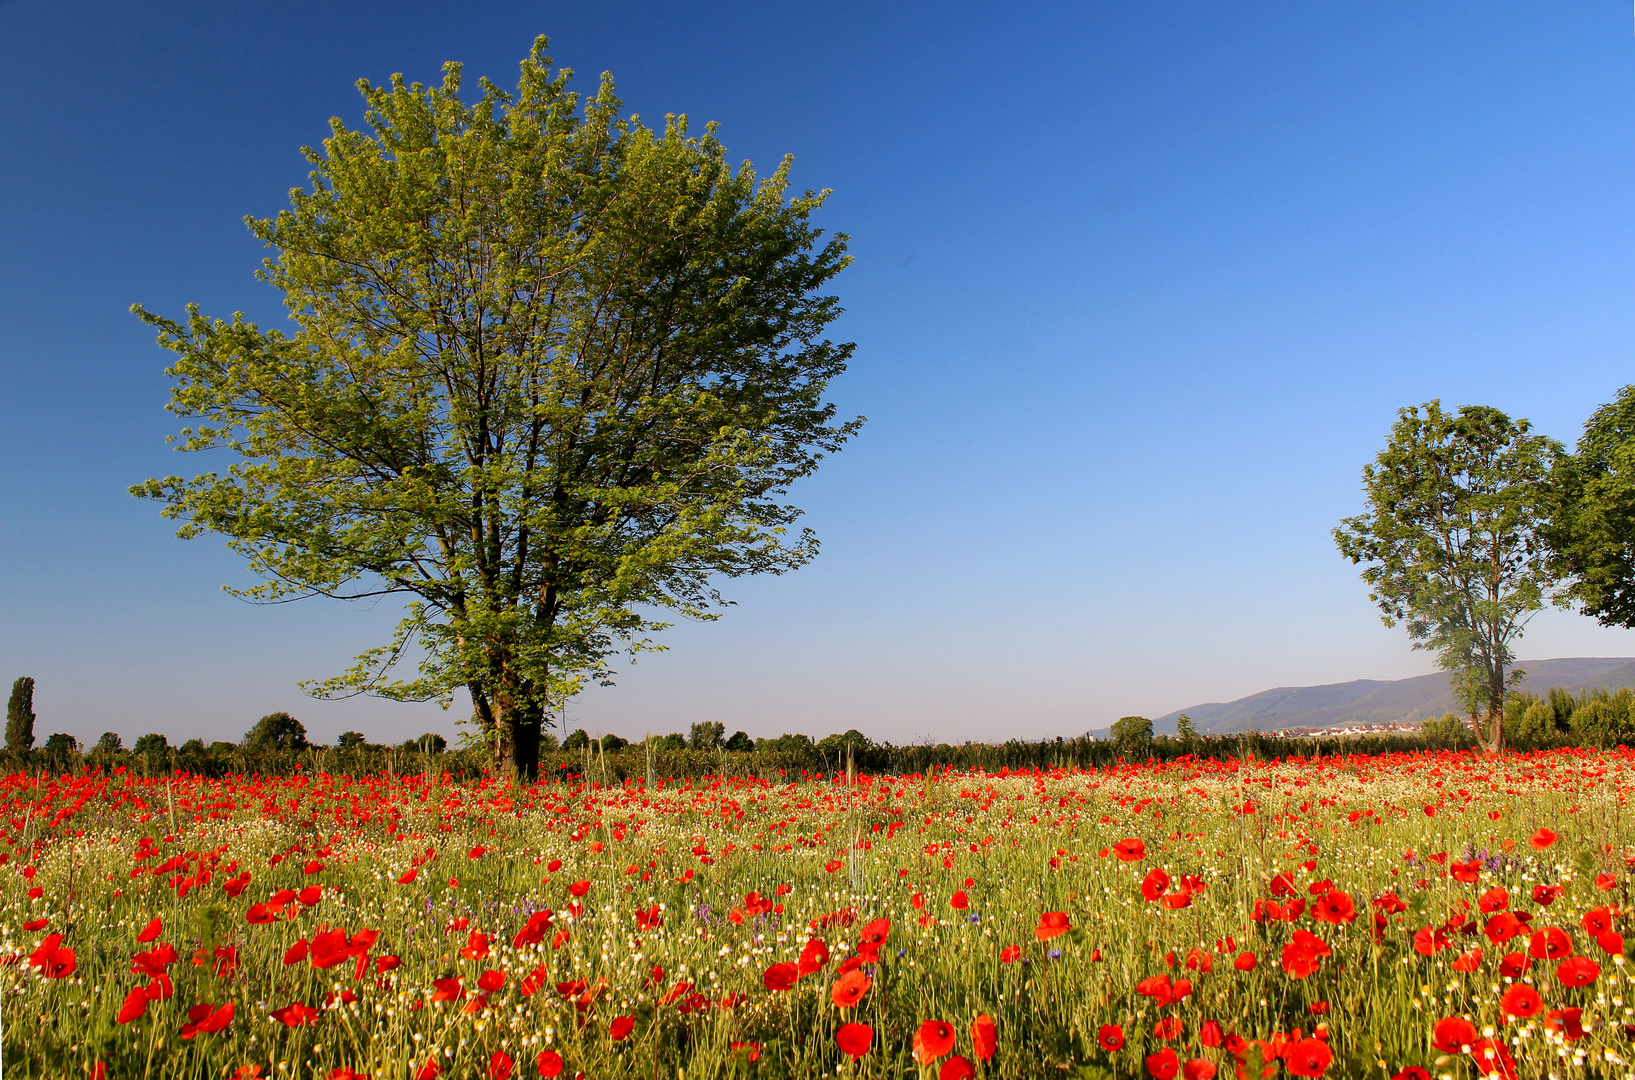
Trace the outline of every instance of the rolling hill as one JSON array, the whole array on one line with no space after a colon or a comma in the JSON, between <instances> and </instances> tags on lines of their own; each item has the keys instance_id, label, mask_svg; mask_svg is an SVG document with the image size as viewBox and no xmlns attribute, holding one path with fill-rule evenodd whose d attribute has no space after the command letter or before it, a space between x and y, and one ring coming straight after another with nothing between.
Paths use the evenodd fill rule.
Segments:
<instances>
[{"instance_id":1,"label":"rolling hill","mask_svg":"<svg viewBox=\"0 0 1635 1080\"><path fill-rule=\"evenodd\" d=\"M1154 720L1155 733L1174 733L1178 716L1187 714L1202 734L1225 734L1251 730L1264 731L1293 727L1327 727L1355 724L1415 723L1455 709L1447 673L1438 673L1394 681L1363 680L1316 686L1275 688L1226 703L1203 703L1172 712ZM1559 658L1521 662L1526 674L1522 687L1541 694L1551 687L1562 686L1575 692L1595 688L1616 689L1635 686L1635 658Z\"/></svg>"}]
</instances>

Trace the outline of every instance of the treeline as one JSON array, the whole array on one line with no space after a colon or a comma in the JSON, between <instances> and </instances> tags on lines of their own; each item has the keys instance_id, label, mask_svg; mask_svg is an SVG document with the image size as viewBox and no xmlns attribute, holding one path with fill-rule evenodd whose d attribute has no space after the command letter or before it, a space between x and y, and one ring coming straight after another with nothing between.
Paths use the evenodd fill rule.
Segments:
<instances>
[{"instance_id":1,"label":"treeline","mask_svg":"<svg viewBox=\"0 0 1635 1080\"><path fill-rule=\"evenodd\" d=\"M701 736L655 736L634 744L612 735L596 741L577 732L541 751L540 777L613 784L715 775L754 777L774 782L857 773L881 775L923 774L940 769L1004 769L1105 768L1124 762L1173 761L1188 756L1214 760L1371 754L1470 748L1470 733L1378 734L1317 738L1280 738L1257 733L1191 737L1157 736L1120 740L1081 738L897 745L874 741L854 730L816 740L799 733L759 740L711 737L708 724ZM100 742L85 750L60 744L0 753L0 772L76 772L87 767L158 777L179 769L197 775L291 775L298 772L355 775L447 775L456 780L476 779L492 771L493 754L487 746L448 749L441 739L414 740L390 746L351 740L344 745L203 742L194 739L174 748L157 740L140 739L129 749Z\"/></svg>"}]
</instances>

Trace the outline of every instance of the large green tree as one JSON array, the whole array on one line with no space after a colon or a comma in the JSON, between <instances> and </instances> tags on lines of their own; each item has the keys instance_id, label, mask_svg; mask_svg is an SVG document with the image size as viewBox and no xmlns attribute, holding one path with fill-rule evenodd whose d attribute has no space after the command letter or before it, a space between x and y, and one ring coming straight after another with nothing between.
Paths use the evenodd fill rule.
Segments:
<instances>
[{"instance_id":1,"label":"large green tree","mask_svg":"<svg viewBox=\"0 0 1635 1080\"><path fill-rule=\"evenodd\" d=\"M459 64L445 65L442 86L361 84L368 131L349 130L338 119L312 162L311 189L291 192L292 208L248 227L275 252L259 275L282 292L296 329L291 334L205 318L194 307L178 322L135 308L177 356L170 410L194 422L179 437L184 451L224 450L233 460L224 473L148 481L133 493L165 502L185 537L221 533L265 581L240 593L257 601L403 596L408 609L394 637L310 692L443 700L464 687L506 773L534 773L543 718L587 678L607 681L614 652L645 647L665 612L712 619L723 602L714 583L723 576L786 571L812 558L817 542L781 497L854 431L822 397L853 349L822 337L841 308L817 291L847 264L843 234L825 240L810 219L827 193L789 194L787 158L768 178L729 164L712 126L699 138L674 116L658 132L622 116L610 77L583 102L537 40L513 95L484 80L476 102L461 102ZM404 678L393 667L408 656L418 669Z\"/></svg>"},{"instance_id":2,"label":"large green tree","mask_svg":"<svg viewBox=\"0 0 1635 1080\"><path fill-rule=\"evenodd\" d=\"M1583 611L1609 626L1635 627L1635 386L1625 386L1614 401L1597 409L1590 417L1572 455L1562 455L1555 472L1557 503L1548 536L1569 579L1568 594Z\"/></svg>"},{"instance_id":3,"label":"large green tree","mask_svg":"<svg viewBox=\"0 0 1635 1080\"><path fill-rule=\"evenodd\" d=\"M1439 665L1450 672L1473 717L1485 707L1485 721L1473 725L1484 749L1501 749L1504 693L1515 676L1512 647L1532 615L1554 598L1559 577L1542 536L1552 506L1550 475L1553 458L1562 448L1551 439L1531 433L1529 423L1490 407L1466 406L1451 414L1434 401L1401 410L1385 447L1362 473L1367 512L1345 520L1332 533L1342 553L1359 565L1387 627L1403 621L1414 648L1435 651Z\"/></svg>"}]
</instances>

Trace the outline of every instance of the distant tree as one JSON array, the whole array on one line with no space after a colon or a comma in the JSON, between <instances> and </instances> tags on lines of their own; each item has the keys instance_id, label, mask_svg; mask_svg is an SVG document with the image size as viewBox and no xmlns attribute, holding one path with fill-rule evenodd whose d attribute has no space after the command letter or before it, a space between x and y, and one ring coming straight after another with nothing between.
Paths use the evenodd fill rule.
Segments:
<instances>
[{"instance_id":1,"label":"distant tree","mask_svg":"<svg viewBox=\"0 0 1635 1080\"><path fill-rule=\"evenodd\" d=\"M161 759L167 757L170 749L167 737L157 733L149 733L138 738L132 748L132 753L138 755L146 754Z\"/></svg>"},{"instance_id":2,"label":"distant tree","mask_svg":"<svg viewBox=\"0 0 1635 1080\"><path fill-rule=\"evenodd\" d=\"M1487 406L1464 406L1451 415L1436 401L1402 410L1385 447L1362 473L1367 512L1345 520L1332 532L1342 554L1365 567L1362 575L1387 627L1404 621L1414 648L1434 651L1439 665L1486 710L1486 721L1474 732L1485 751L1496 752L1503 747L1503 699L1520 672L1511 672L1512 648L1531 616L1553 598L1561 575L1549 554L1544 537L1555 498L1551 480L1552 459L1562 449L1554 440L1531 434L1530 424Z\"/></svg>"},{"instance_id":3,"label":"distant tree","mask_svg":"<svg viewBox=\"0 0 1635 1080\"><path fill-rule=\"evenodd\" d=\"M124 749L121 736L117 733L109 731L102 734L95 746L94 750L104 755L111 755L121 753Z\"/></svg>"},{"instance_id":4,"label":"distant tree","mask_svg":"<svg viewBox=\"0 0 1635 1080\"><path fill-rule=\"evenodd\" d=\"M746 732L737 731L724 743L724 749L733 752L748 752L755 750L755 742Z\"/></svg>"},{"instance_id":5,"label":"distant tree","mask_svg":"<svg viewBox=\"0 0 1635 1080\"><path fill-rule=\"evenodd\" d=\"M427 732L417 739L406 740L402 747L405 751L416 753L433 754L445 752L447 741L443 736Z\"/></svg>"},{"instance_id":6,"label":"distant tree","mask_svg":"<svg viewBox=\"0 0 1635 1080\"><path fill-rule=\"evenodd\" d=\"M337 746L341 749L363 749L366 745L366 738L362 733L354 731L345 731L338 737Z\"/></svg>"},{"instance_id":7,"label":"distant tree","mask_svg":"<svg viewBox=\"0 0 1635 1080\"><path fill-rule=\"evenodd\" d=\"M185 758L201 758L207 755L208 751L202 739L192 738L184 742L178 749L178 754Z\"/></svg>"},{"instance_id":8,"label":"distant tree","mask_svg":"<svg viewBox=\"0 0 1635 1080\"><path fill-rule=\"evenodd\" d=\"M716 749L723 741L726 727L720 722L699 722L691 724L691 734L688 741L689 747L696 750L705 749Z\"/></svg>"},{"instance_id":9,"label":"distant tree","mask_svg":"<svg viewBox=\"0 0 1635 1080\"><path fill-rule=\"evenodd\" d=\"M54 733L47 740L44 746L44 751L52 760L57 761L63 760L70 754L78 751L79 747L76 738L64 733Z\"/></svg>"},{"instance_id":10,"label":"distant tree","mask_svg":"<svg viewBox=\"0 0 1635 1080\"><path fill-rule=\"evenodd\" d=\"M296 751L306 749L309 745L304 725L290 714L282 711L266 715L244 736L245 750L256 752L281 751Z\"/></svg>"},{"instance_id":11,"label":"distant tree","mask_svg":"<svg viewBox=\"0 0 1635 1080\"><path fill-rule=\"evenodd\" d=\"M590 744L590 736L582 729L575 729L566 736L563 743L563 748L570 751L582 749Z\"/></svg>"},{"instance_id":12,"label":"distant tree","mask_svg":"<svg viewBox=\"0 0 1635 1080\"><path fill-rule=\"evenodd\" d=\"M1188 715L1183 713L1177 719L1177 727L1176 738L1185 745L1192 746L1198 743L1199 737L1195 724Z\"/></svg>"},{"instance_id":13,"label":"distant tree","mask_svg":"<svg viewBox=\"0 0 1635 1080\"><path fill-rule=\"evenodd\" d=\"M1140 716L1126 716L1121 718L1111 726L1110 735L1116 751L1122 755L1145 755L1151 747L1153 736L1153 725L1151 719Z\"/></svg>"},{"instance_id":14,"label":"distant tree","mask_svg":"<svg viewBox=\"0 0 1635 1080\"><path fill-rule=\"evenodd\" d=\"M477 101L461 101L461 66L446 64L442 86L361 84L369 130L343 129L308 154L314 184L275 219L251 221L251 232L274 251L261 276L282 293L298 327L287 337L243 320L211 321L192 308L181 322L138 311L177 356L170 409L190 421L181 449L219 448L241 459L223 472L152 480L133 492L164 502L187 536L221 533L264 579L253 599L403 597L409 601L395 637L313 692L443 700L468 690L503 773L533 776L544 718L586 679L609 679L608 658L622 648L642 649L664 610L697 619L715 618L718 578L789 571L815 557L816 542L783 496L854 432L822 398L853 349L822 337L842 309L820 290L848 264L843 235L825 239L811 221L827 194L788 192L789 160L766 178L730 163L712 128L695 138L681 116L657 132L622 114L610 79L583 101L552 68L541 37L526 60L514 95L486 82ZM392 666L411 651L421 656L414 678L394 679Z\"/></svg>"},{"instance_id":15,"label":"distant tree","mask_svg":"<svg viewBox=\"0 0 1635 1080\"><path fill-rule=\"evenodd\" d=\"M653 749L661 751L677 751L686 749L688 744L687 737L679 733L671 733L665 735L653 737Z\"/></svg>"},{"instance_id":16,"label":"distant tree","mask_svg":"<svg viewBox=\"0 0 1635 1080\"><path fill-rule=\"evenodd\" d=\"M21 677L14 681L8 705L6 736L6 747L12 750L29 750L34 744L33 726L36 719L32 703L35 680L31 677Z\"/></svg>"},{"instance_id":17,"label":"distant tree","mask_svg":"<svg viewBox=\"0 0 1635 1080\"><path fill-rule=\"evenodd\" d=\"M548 732L542 732L540 739L540 750L542 753L555 752L559 749L559 744L556 736Z\"/></svg>"}]
</instances>

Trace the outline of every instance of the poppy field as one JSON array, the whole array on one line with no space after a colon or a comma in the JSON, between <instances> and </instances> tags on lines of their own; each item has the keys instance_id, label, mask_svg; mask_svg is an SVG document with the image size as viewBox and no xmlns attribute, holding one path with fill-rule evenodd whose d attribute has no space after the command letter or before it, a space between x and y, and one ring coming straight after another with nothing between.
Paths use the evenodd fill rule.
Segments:
<instances>
[{"instance_id":1,"label":"poppy field","mask_svg":"<svg viewBox=\"0 0 1635 1080\"><path fill-rule=\"evenodd\" d=\"M0 779L0 993L7 1077L359 1078L866 1077L1318 1077L1635 1076L1635 1007L1626 1006L1624 936L1635 841L1621 814L1635 778L1635 753L1576 749L1490 757L1460 753L1124 764L1107 769L639 780L606 786L571 777L529 786L424 776L139 777L124 771Z\"/></svg>"}]
</instances>

